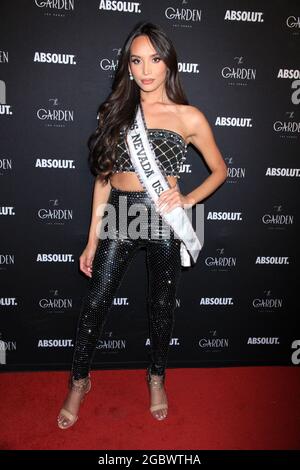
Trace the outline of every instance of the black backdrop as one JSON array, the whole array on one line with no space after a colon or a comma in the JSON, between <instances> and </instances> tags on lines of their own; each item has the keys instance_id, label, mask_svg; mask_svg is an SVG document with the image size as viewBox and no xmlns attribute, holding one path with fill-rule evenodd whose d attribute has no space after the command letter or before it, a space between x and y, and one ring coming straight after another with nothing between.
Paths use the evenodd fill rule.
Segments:
<instances>
[{"instance_id":1,"label":"black backdrop","mask_svg":"<svg viewBox=\"0 0 300 470\"><path fill-rule=\"evenodd\" d=\"M95 127L97 107L109 93L120 50L128 33L138 21L147 20L161 25L170 36L178 53L180 77L190 103L203 111L210 123L220 150L229 168L229 176L220 189L204 201L205 223L205 242L195 267L183 270L176 309L176 321L169 357L169 367L299 364L300 333L297 324L297 192L299 176L299 62L300 4L295 1L238 0L107 2L90 0L59 1L1 1L0 58L0 117L1 131L0 164L1 189L0 308L0 370L35 370L68 369L71 363L77 319L88 280L79 270L78 259L86 243L90 219L93 178L87 166L87 139ZM145 303L147 284L145 253L142 249L137 255L117 293L103 336L98 342L93 368L145 368L149 358L148 322ZM181 169L180 187L183 193L191 191L210 174L200 153L189 145L186 163Z\"/></svg>"}]
</instances>

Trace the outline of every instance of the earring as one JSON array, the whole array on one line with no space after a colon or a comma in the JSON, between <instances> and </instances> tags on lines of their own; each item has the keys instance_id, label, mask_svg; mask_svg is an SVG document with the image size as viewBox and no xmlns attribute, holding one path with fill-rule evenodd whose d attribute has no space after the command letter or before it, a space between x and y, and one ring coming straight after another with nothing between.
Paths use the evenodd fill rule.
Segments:
<instances>
[{"instance_id":1,"label":"earring","mask_svg":"<svg viewBox=\"0 0 300 470\"><path fill-rule=\"evenodd\" d=\"M133 80L133 74L132 76L131 72L129 72L129 76L130 80Z\"/></svg>"}]
</instances>

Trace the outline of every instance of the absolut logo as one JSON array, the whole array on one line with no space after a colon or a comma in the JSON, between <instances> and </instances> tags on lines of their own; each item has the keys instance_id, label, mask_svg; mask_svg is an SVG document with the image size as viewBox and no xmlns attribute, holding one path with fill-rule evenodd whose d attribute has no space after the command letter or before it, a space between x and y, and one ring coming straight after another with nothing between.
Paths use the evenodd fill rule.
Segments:
<instances>
[{"instance_id":1,"label":"absolut logo","mask_svg":"<svg viewBox=\"0 0 300 470\"><path fill-rule=\"evenodd\" d=\"M74 254L54 253L38 253L36 259L37 262L46 263L73 263L74 261Z\"/></svg>"},{"instance_id":2,"label":"absolut logo","mask_svg":"<svg viewBox=\"0 0 300 470\"><path fill-rule=\"evenodd\" d=\"M73 347L73 343L72 339L42 339L38 340L38 348L51 348L56 347L54 348L67 347Z\"/></svg>"},{"instance_id":3,"label":"absolut logo","mask_svg":"<svg viewBox=\"0 0 300 470\"><path fill-rule=\"evenodd\" d=\"M234 305L233 298L216 298L210 297L212 298L207 297L209 298L201 298L199 302L199 305L209 305L220 306L218 305L225 306L230 306Z\"/></svg>"},{"instance_id":4,"label":"absolut logo","mask_svg":"<svg viewBox=\"0 0 300 470\"><path fill-rule=\"evenodd\" d=\"M231 81L237 81L242 80L246 81L255 80L256 78L256 69L247 67L243 67L243 62L244 58L242 56L238 57L234 57L234 61L238 62L236 66L226 66L221 69L221 76L226 79Z\"/></svg>"},{"instance_id":5,"label":"absolut logo","mask_svg":"<svg viewBox=\"0 0 300 470\"><path fill-rule=\"evenodd\" d=\"M282 226L291 225L295 224L294 223L294 216L290 214L283 214L282 211L282 205L275 205L274 208L275 209L274 213L268 213L263 215L262 218L262 223L266 225L270 226L270 228L275 228L279 227L282 228Z\"/></svg>"},{"instance_id":6,"label":"absolut logo","mask_svg":"<svg viewBox=\"0 0 300 470\"><path fill-rule=\"evenodd\" d=\"M216 118L215 124L216 126L227 127L252 127L252 118L240 117L221 117L221 116Z\"/></svg>"},{"instance_id":7,"label":"absolut logo","mask_svg":"<svg viewBox=\"0 0 300 470\"><path fill-rule=\"evenodd\" d=\"M269 290L265 292L265 297L261 298L257 298L253 299L252 304L252 305L255 309L262 310L274 310L281 309L283 306L283 299L271 297L271 291Z\"/></svg>"},{"instance_id":8,"label":"absolut logo","mask_svg":"<svg viewBox=\"0 0 300 470\"><path fill-rule=\"evenodd\" d=\"M99 10L103 10L114 11L129 13L141 13L140 4L139 2L120 1L112 0L101 0L99 3Z\"/></svg>"},{"instance_id":9,"label":"absolut logo","mask_svg":"<svg viewBox=\"0 0 300 470\"><path fill-rule=\"evenodd\" d=\"M0 174L4 174L5 171L12 170L12 159L7 158L4 158L0 159Z\"/></svg>"},{"instance_id":10,"label":"absolut logo","mask_svg":"<svg viewBox=\"0 0 300 470\"><path fill-rule=\"evenodd\" d=\"M292 178L297 177L297 179L300 175L300 169L298 168L276 168L268 167L266 170L266 176L270 176L275 177L275 176L286 177L290 177Z\"/></svg>"},{"instance_id":11,"label":"absolut logo","mask_svg":"<svg viewBox=\"0 0 300 470\"><path fill-rule=\"evenodd\" d=\"M125 306L129 305L129 301L128 298L123 298L117 297L119 298L114 298L113 303L113 305L120 306Z\"/></svg>"},{"instance_id":12,"label":"absolut logo","mask_svg":"<svg viewBox=\"0 0 300 470\"><path fill-rule=\"evenodd\" d=\"M0 50L0 63L8 63L9 59L8 55L8 51Z\"/></svg>"},{"instance_id":13,"label":"absolut logo","mask_svg":"<svg viewBox=\"0 0 300 470\"><path fill-rule=\"evenodd\" d=\"M11 105L7 104L0 104L0 115L11 115L13 114ZM1 88L1 84L0 82L0 86Z\"/></svg>"},{"instance_id":14,"label":"absolut logo","mask_svg":"<svg viewBox=\"0 0 300 470\"><path fill-rule=\"evenodd\" d=\"M300 77L300 70L298 69L279 69L277 76L277 78L290 79L299 79Z\"/></svg>"},{"instance_id":15,"label":"absolut logo","mask_svg":"<svg viewBox=\"0 0 300 470\"><path fill-rule=\"evenodd\" d=\"M17 300L16 298L4 297L0 297L0 306L7 307L11 307L16 306L18 305Z\"/></svg>"},{"instance_id":16,"label":"absolut logo","mask_svg":"<svg viewBox=\"0 0 300 470\"><path fill-rule=\"evenodd\" d=\"M35 0L35 5L40 8L50 9L59 10L66 10L66 11L70 10L74 10L74 0Z\"/></svg>"},{"instance_id":17,"label":"absolut logo","mask_svg":"<svg viewBox=\"0 0 300 470\"><path fill-rule=\"evenodd\" d=\"M277 337L249 337L247 341L247 344L252 345L279 345L280 343L279 338Z\"/></svg>"},{"instance_id":18,"label":"absolut logo","mask_svg":"<svg viewBox=\"0 0 300 470\"><path fill-rule=\"evenodd\" d=\"M242 213L240 212L227 212L217 211L219 212L213 211L209 211L207 215L207 220L223 220L238 221L242 221Z\"/></svg>"},{"instance_id":19,"label":"absolut logo","mask_svg":"<svg viewBox=\"0 0 300 470\"><path fill-rule=\"evenodd\" d=\"M232 180L236 180L240 179L245 178L246 168L244 167L237 167L233 166L233 158L231 157L226 157L225 160L227 164L227 177L228 175L227 184L229 178ZM233 181L230 181L230 183L233 183Z\"/></svg>"},{"instance_id":20,"label":"absolut logo","mask_svg":"<svg viewBox=\"0 0 300 470\"><path fill-rule=\"evenodd\" d=\"M4 80L0 80L0 115L12 115L11 105L7 104L6 91L6 83Z\"/></svg>"},{"instance_id":21,"label":"absolut logo","mask_svg":"<svg viewBox=\"0 0 300 470\"><path fill-rule=\"evenodd\" d=\"M33 62L36 63L44 63L68 65L75 65L77 64L75 58L77 57L73 54L64 53L46 52L40 52L36 51L34 54Z\"/></svg>"},{"instance_id":22,"label":"absolut logo","mask_svg":"<svg viewBox=\"0 0 300 470\"><path fill-rule=\"evenodd\" d=\"M179 338L175 337L177 338L171 338L170 342L169 343L170 346L179 346L180 344ZM151 341L150 338L147 338L145 342L145 346L149 346L151 345Z\"/></svg>"},{"instance_id":23,"label":"absolut logo","mask_svg":"<svg viewBox=\"0 0 300 470\"><path fill-rule=\"evenodd\" d=\"M289 16L288 18L287 16L286 23L287 27L293 29L300 29L300 17L293 16Z\"/></svg>"},{"instance_id":24,"label":"absolut logo","mask_svg":"<svg viewBox=\"0 0 300 470\"><path fill-rule=\"evenodd\" d=\"M211 267L223 268L227 268L236 267L237 263L237 261L236 257L229 257L224 255L225 250L224 248L220 248L215 251L217 251L217 255L213 257L214 256L206 257L205 260L205 265Z\"/></svg>"},{"instance_id":25,"label":"absolut logo","mask_svg":"<svg viewBox=\"0 0 300 470\"><path fill-rule=\"evenodd\" d=\"M262 265L268 264L275 265L289 265L289 257L287 256L258 256L255 261L255 264Z\"/></svg>"},{"instance_id":26,"label":"absolut logo","mask_svg":"<svg viewBox=\"0 0 300 470\"><path fill-rule=\"evenodd\" d=\"M60 208L59 206L59 202L56 198L56 200L50 200L49 203L50 203L52 207L46 208L40 208L37 213L38 219L42 220L46 220L47 222L52 221L62 221L73 220L73 211L72 209Z\"/></svg>"},{"instance_id":27,"label":"absolut logo","mask_svg":"<svg viewBox=\"0 0 300 470\"><path fill-rule=\"evenodd\" d=\"M35 162L35 166L36 168L40 168L65 169L76 169L75 162L75 160L59 159L52 158L47 159L43 158L37 158Z\"/></svg>"},{"instance_id":28,"label":"absolut logo","mask_svg":"<svg viewBox=\"0 0 300 470\"><path fill-rule=\"evenodd\" d=\"M191 164L181 163L179 170L179 173L192 173L191 166Z\"/></svg>"},{"instance_id":29,"label":"absolut logo","mask_svg":"<svg viewBox=\"0 0 300 470\"><path fill-rule=\"evenodd\" d=\"M178 71L181 72L197 74L199 73L199 64L197 63L178 63Z\"/></svg>"},{"instance_id":30,"label":"absolut logo","mask_svg":"<svg viewBox=\"0 0 300 470\"><path fill-rule=\"evenodd\" d=\"M227 21L233 21L254 22L264 22L263 13L264 12L252 11L231 10L226 10L224 18Z\"/></svg>"},{"instance_id":31,"label":"absolut logo","mask_svg":"<svg viewBox=\"0 0 300 470\"><path fill-rule=\"evenodd\" d=\"M9 104L7 104L6 93L6 84L4 80L0 80L0 115L3 116L9 116L13 114L11 109L11 105Z\"/></svg>"},{"instance_id":32,"label":"absolut logo","mask_svg":"<svg viewBox=\"0 0 300 470\"><path fill-rule=\"evenodd\" d=\"M200 22L202 18L202 10L198 9L182 8L180 8L169 7L165 9L165 17L170 20L182 21L189 22Z\"/></svg>"},{"instance_id":33,"label":"absolut logo","mask_svg":"<svg viewBox=\"0 0 300 470\"><path fill-rule=\"evenodd\" d=\"M0 254L0 266L4 266L5 265L9 266L10 265L14 265L15 263L15 255L7 254Z\"/></svg>"},{"instance_id":34,"label":"absolut logo","mask_svg":"<svg viewBox=\"0 0 300 470\"><path fill-rule=\"evenodd\" d=\"M16 215L15 211L15 207L13 206L0 206L0 216L12 216Z\"/></svg>"}]
</instances>

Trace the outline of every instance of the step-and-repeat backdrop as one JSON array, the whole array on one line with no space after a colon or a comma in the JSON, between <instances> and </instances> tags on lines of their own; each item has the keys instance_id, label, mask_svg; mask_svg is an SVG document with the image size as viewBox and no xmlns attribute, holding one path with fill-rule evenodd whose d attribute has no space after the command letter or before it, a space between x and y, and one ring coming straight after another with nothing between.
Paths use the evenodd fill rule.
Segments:
<instances>
[{"instance_id":1,"label":"step-and-repeat backdrop","mask_svg":"<svg viewBox=\"0 0 300 470\"><path fill-rule=\"evenodd\" d=\"M90 220L94 178L88 169L88 138L97 125L97 108L109 93L121 48L130 30L140 21L150 21L163 27L177 49L180 78L190 103L203 111L211 126L220 150L228 166L228 179L218 190L204 201L205 242L195 267L183 269L176 307L176 321L169 354L169 367L216 367L234 365L299 365L300 335L297 323L299 312L297 298L297 212L299 176L299 133L300 65L299 60L300 6L298 1L236 0L141 1L27 0L1 1L0 56L0 172L1 194L0 214L1 232L0 259L0 370L68 370L71 364L77 320L89 279L79 269L79 257L86 244ZM147 279L146 252L142 249L137 254L116 294L109 318L94 357L93 368L143 368L148 364L150 351L147 309ZM199 185L211 173L199 151L190 144L186 160L181 168L180 188L184 194Z\"/></svg>"}]
</instances>

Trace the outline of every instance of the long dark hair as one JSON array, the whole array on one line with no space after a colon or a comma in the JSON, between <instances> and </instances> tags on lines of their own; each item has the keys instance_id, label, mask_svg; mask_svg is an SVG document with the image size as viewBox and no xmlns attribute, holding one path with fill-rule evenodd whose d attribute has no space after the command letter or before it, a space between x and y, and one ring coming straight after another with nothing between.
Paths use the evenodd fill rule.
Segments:
<instances>
[{"instance_id":1,"label":"long dark hair","mask_svg":"<svg viewBox=\"0 0 300 470\"><path fill-rule=\"evenodd\" d=\"M147 35L153 46L167 66L167 74L165 86L167 96L173 102L179 104L189 104L180 82L178 71L177 55L174 47L171 41L160 27L149 22L139 22L128 36L121 51L120 57L112 86L112 91L106 101L101 104L98 109L98 126L88 140L88 146L90 151L88 161L91 172L106 184L111 174L116 157L115 155L116 147L120 137L119 134L122 128L126 133L134 121L134 119L140 99L140 89L134 80L130 80L129 76L128 67L130 60L130 48L133 40L138 36L143 35Z\"/></svg>"}]
</instances>

